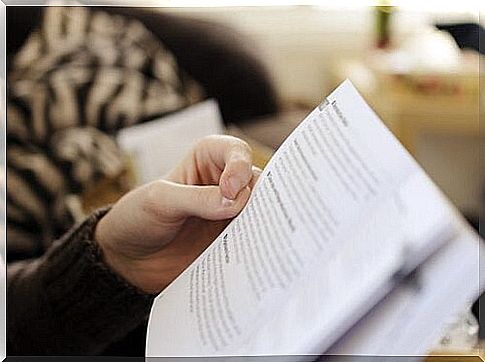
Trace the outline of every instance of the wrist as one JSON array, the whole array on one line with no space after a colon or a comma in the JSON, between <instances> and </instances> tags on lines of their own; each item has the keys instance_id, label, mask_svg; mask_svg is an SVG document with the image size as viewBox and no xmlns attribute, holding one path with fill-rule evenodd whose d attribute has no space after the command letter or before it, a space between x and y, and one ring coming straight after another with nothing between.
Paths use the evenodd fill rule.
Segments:
<instances>
[{"instance_id":1,"label":"wrist","mask_svg":"<svg viewBox=\"0 0 485 362\"><path fill-rule=\"evenodd\" d=\"M94 235L94 239L98 245L101 251L102 260L106 266L110 268L111 270L130 284L146 293L151 293L155 292L146 286L144 286L138 272L137 262L128 256L121 253L114 240L105 216L101 219L99 221L95 229Z\"/></svg>"}]
</instances>

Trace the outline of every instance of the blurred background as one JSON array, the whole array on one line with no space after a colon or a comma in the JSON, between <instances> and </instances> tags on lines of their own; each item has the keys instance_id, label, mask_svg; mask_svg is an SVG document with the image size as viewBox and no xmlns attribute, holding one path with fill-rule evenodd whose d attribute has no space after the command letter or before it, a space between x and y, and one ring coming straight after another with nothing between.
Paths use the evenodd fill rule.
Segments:
<instances>
[{"instance_id":1,"label":"blurred background","mask_svg":"<svg viewBox=\"0 0 485 362\"><path fill-rule=\"evenodd\" d=\"M8 105L7 140L7 228L9 232L7 260L11 261L41 255L53 239L93 209L115 200L135 185L159 177L178 161L197 138L213 133L229 133L245 139L253 146L256 163L262 167L285 138L312 109L344 79L349 78L384 122L477 229L485 197L484 164L478 155L484 144L480 130L481 110L485 100L479 90L483 80L479 66L484 64L483 19L478 1L408 1L404 2L312 1L227 1L154 0L142 2L79 2L70 7L17 6L19 2L7 1L7 34ZM465 317L459 337L449 336L443 340L443 348L476 345L466 341L467 334L476 339L477 326Z\"/></svg>"},{"instance_id":2,"label":"blurred background","mask_svg":"<svg viewBox=\"0 0 485 362\"><path fill-rule=\"evenodd\" d=\"M345 78L351 79L378 114L451 198L464 212L477 215L482 197L478 179L479 109L479 76L478 29L470 25L479 23L478 1L475 8L464 2L410 2L405 6L385 7L356 6L353 1L315 1L313 6L290 6L297 1L287 1L285 6L219 7L193 8L196 2L184 1L172 1L167 3L188 5L183 8L161 10L179 15L219 22L238 30L245 38L245 44L255 50L266 68L278 98L281 113L279 119L243 126L247 133L271 147L277 147L286 134L327 94ZM230 2L214 1L214 5L222 5ZM285 4L285 2L267 1L268 4ZM253 2L262 5L266 1ZM450 30L441 32L438 28Z\"/></svg>"}]
</instances>

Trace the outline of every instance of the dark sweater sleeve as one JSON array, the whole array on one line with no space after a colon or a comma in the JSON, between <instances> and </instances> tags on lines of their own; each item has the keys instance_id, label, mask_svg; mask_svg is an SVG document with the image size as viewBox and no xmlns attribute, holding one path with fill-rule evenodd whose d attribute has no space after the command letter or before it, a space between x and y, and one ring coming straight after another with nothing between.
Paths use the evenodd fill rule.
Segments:
<instances>
[{"instance_id":1,"label":"dark sweater sleeve","mask_svg":"<svg viewBox=\"0 0 485 362\"><path fill-rule=\"evenodd\" d=\"M94 355L99 353L110 344L120 339L146 319L149 313L154 296L144 293L131 285L112 271L103 263L101 249L93 239L94 229L98 221L109 209L101 209L91 215L80 225L73 228L60 239L53 244L44 256L36 260L16 263L7 266L7 351L8 355Z\"/></svg>"}]
</instances>

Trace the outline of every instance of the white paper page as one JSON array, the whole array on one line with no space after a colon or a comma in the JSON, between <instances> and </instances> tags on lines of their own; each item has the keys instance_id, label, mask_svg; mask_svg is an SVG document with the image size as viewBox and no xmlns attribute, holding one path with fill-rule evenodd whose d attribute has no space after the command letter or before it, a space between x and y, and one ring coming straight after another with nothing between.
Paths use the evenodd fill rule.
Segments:
<instances>
[{"instance_id":1,"label":"white paper page","mask_svg":"<svg viewBox=\"0 0 485 362\"><path fill-rule=\"evenodd\" d=\"M436 247L452 238L458 228L458 220L454 219L453 210L448 208L441 194L431 182L421 173L416 173L405 182L393 195L362 217L363 222L340 240L338 249L330 255L322 255L320 262L325 263L325 267L319 266L300 283L293 288L282 306L271 311L273 318L262 325L251 339L251 345L244 348L240 353L244 354L248 351L259 351L253 354L282 354L286 355L321 354L360 319L368 310L392 290L395 285L394 275L403 264L410 270L432 252L431 243ZM275 331L281 331L275 335Z\"/></svg>"},{"instance_id":2,"label":"white paper page","mask_svg":"<svg viewBox=\"0 0 485 362\"><path fill-rule=\"evenodd\" d=\"M128 153L134 161L139 184L143 184L158 179L176 166L198 140L207 135L223 133L223 124L217 102L213 100L208 100L175 113L156 120L126 128L119 132L117 140L123 150Z\"/></svg>"},{"instance_id":3,"label":"white paper page","mask_svg":"<svg viewBox=\"0 0 485 362\"><path fill-rule=\"evenodd\" d=\"M431 252L430 244L447 232L445 239L453 236L453 212L435 187L358 94L347 80L329 96L325 102L311 113L283 144L265 169L246 207L206 251L155 300L150 319L147 340L147 356L281 355L322 353L331 345L389 290L393 275L409 257Z\"/></svg>"},{"instance_id":4,"label":"white paper page","mask_svg":"<svg viewBox=\"0 0 485 362\"><path fill-rule=\"evenodd\" d=\"M485 287L483 279L479 281L479 254L485 252L483 245L479 245L476 234L464 226L461 232L452 242L447 244L416 270L412 279L404 282L380 303L326 353L333 355L346 355L361 356L366 355L381 356L422 356L428 353L445 331L445 327L476 300L481 290Z\"/></svg>"}]
</instances>

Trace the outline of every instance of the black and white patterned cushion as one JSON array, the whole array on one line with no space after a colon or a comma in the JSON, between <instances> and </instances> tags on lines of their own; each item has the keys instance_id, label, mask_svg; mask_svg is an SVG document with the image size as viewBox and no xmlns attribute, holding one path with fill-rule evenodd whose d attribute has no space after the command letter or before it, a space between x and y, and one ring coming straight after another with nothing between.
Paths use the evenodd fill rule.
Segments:
<instances>
[{"instance_id":1,"label":"black and white patterned cushion","mask_svg":"<svg viewBox=\"0 0 485 362\"><path fill-rule=\"evenodd\" d=\"M68 214L65 196L74 193L80 193L101 178L115 175L122 170L121 154L112 137L121 128L149 120L185 107L202 99L202 89L178 67L175 58L143 24L135 20L85 7L48 7L44 12L41 26L30 35L9 66L7 100L7 225L9 254L40 255L51 242L73 223Z\"/></svg>"}]
</instances>

